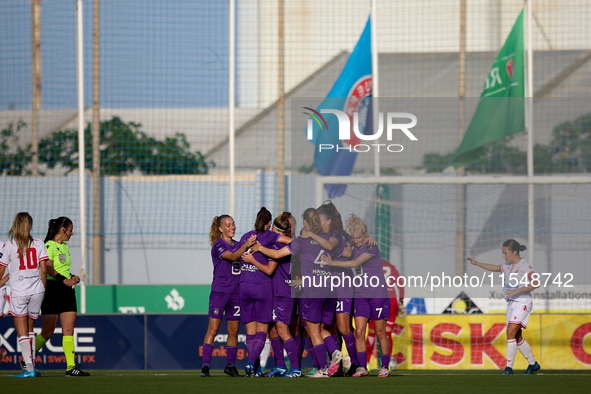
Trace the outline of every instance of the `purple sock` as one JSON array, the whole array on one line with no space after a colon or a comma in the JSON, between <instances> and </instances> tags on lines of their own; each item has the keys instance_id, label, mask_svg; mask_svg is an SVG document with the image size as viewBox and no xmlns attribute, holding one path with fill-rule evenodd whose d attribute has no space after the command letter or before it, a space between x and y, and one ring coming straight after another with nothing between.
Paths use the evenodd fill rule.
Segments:
<instances>
[{"instance_id":1,"label":"purple sock","mask_svg":"<svg viewBox=\"0 0 591 394\"><path fill-rule=\"evenodd\" d=\"M235 366L235 362L237 355L238 350L238 346L227 346L227 365L231 367L231 366Z\"/></svg>"},{"instance_id":2,"label":"purple sock","mask_svg":"<svg viewBox=\"0 0 591 394\"><path fill-rule=\"evenodd\" d=\"M211 359L214 346L209 344L204 343L203 346L203 366L209 366Z\"/></svg>"},{"instance_id":3,"label":"purple sock","mask_svg":"<svg viewBox=\"0 0 591 394\"><path fill-rule=\"evenodd\" d=\"M285 367L285 360L283 355L284 351L283 352L284 347L280 337L275 337L277 338L271 338L271 344L274 354L275 362L275 366L278 367Z\"/></svg>"},{"instance_id":4,"label":"purple sock","mask_svg":"<svg viewBox=\"0 0 591 394\"><path fill-rule=\"evenodd\" d=\"M350 332L348 335L344 336L344 339L350 359L352 364L359 365L358 355L357 352L356 348L355 339L353 332Z\"/></svg>"},{"instance_id":5,"label":"purple sock","mask_svg":"<svg viewBox=\"0 0 591 394\"><path fill-rule=\"evenodd\" d=\"M324 370L327 368L328 364L326 354L326 347L324 343L321 344L313 347L313 349L315 354L319 365L320 370Z\"/></svg>"},{"instance_id":6,"label":"purple sock","mask_svg":"<svg viewBox=\"0 0 591 394\"><path fill-rule=\"evenodd\" d=\"M258 360L266 341L266 333L264 332L257 332L257 333L252 343L251 350L249 357L249 362L252 361L253 363Z\"/></svg>"},{"instance_id":7,"label":"purple sock","mask_svg":"<svg viewBox=\"0 0 591 394\"><path fill-rule=\"evenodd\" d=\"M382 367L390 368L389 367L390 359L390 355L389 353L387 354L382 354L381 357L381 363Z\"/></svg>"},{"instance_id":8,"label":"purple sock","mask_svg":"<svg viewBox=\"0 0 591 394\"><path fill-rule=\"evenodd\" d=\"M329 353L329 356L332 357L332 355L334 352L334 351L338 350L337 342L336 342L334 337L331 335L324 338L324 343Z\"/></svg>"},{"instance_id":9,"label":"purple sock","mask_svg":"<svg viewBox=\"0 0 591 394\"><path fill-rule=\"evenodd\" d=\"M294 338L294 340L296 348L296 353L298 357L298 363L301 364L302 350L302 346L301 338L300 334L297 334Z\"/></svg>"},{"instance_id":10,"label":"purple sock","mask_svg":"<svg viewBox=\"0 0 591 394\"><path fill-rule=\"evenodd\" d=\"M297 346L296 345L296 341L292 338L291 338L286 341L285 340L284 346L291 364L291 368L294 369L300 369Z\"/></svg>"},{"instance_id":11,"label":"purple sock","mask_svg":"<svg viewBox=\"0 0 591 394\"><path fill-rule=\"evenodd\" d=\"M255 335L246 334L246 340L245 345L246 343L246 348L248 355L249 357L251 352L252 343L255 337Z\"/></svg>"},{"instance_id":12,"label":"purple sock","mask_svg":"<svg viewBox=\"0 0 591 394\"><path fill-rule=\"evenodd\" d=\"M366 368L367 366L367 351L363 351L365 352L358 352L357 357L358 355L359 366L362 367Z\"/></svg>"},{"instance_id":13,"label":"purple sock","mask_svg":"<svg viewBox=\"0 0 591 394\"><path fill-rule=\"evenodd\" d=\"M313 368L318 369L319 369L319 364L313 347L311 339L308 336L307 340L308 344L308 349L313 361Z\"/></svg>"}]
</instances>

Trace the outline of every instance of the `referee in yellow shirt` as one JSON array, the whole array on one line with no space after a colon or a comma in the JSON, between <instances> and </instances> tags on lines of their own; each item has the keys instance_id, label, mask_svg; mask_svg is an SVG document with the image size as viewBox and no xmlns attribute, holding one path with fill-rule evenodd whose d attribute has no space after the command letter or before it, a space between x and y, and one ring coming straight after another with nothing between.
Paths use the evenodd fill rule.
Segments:
<instances>
[{"instance_id":1,"label":"referee in yellow shirt","mask_svg":"<svg viewBox=\"0 0 591 394\"><path fill-rule=\"evenodd\" d=\"M36 338L35 345L36 353L52 336L56 327L58 316L61 323L63 336L62 344L67 364L66 376L89 376L90 374L82 371L75 363L75 354L73 333L77 312L77 302L73 286L81 281L79 277L70 273L71 262L69 249L66 243L73 235L73 223L68 217L60 217L49 221L48 232L44 240L49 259L46 263L47 271L47 287L41 309L42 315L42 332Z\"/></svg>"}]
</instances>

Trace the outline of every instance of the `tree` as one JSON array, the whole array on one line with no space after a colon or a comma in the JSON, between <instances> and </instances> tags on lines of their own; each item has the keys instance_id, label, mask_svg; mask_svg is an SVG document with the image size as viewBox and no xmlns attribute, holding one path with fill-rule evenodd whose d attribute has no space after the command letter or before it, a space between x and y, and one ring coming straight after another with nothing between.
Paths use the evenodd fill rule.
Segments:
<instances>
[{"instance_id":1,"label":"tree","mask_svg":"<svg viewBox=\"0 0 591 394\"><path fill-rule=\"evenodd\" d=\"M24 173L27 164L31 162L31 156L26 153L18 144L18 135L21 129L25 129L26 125L21 119L15 124L11 122L0 132L0 175L20 175Z\"/></svg>"},{"instance_id":2,"label":"tree","mask_svg":"<svg viewBox=\"0 0 591 394\"><path fill-rule=\"evenodd\" d=\"M551 157L549 161L550 165L550 172L569 173L587 173L591 171L591 113L587 113L574 120L561 123L554 127L552 134L552 141L550 151Z\"/></svg>"},{"instance_id":3,"label":"tree","mask_svg":"<svg viewBox=\"0 0 591 394\"><path fill-rule=\"evenodd\" d=\"M552 133L552 139L550 145L544 145L538 144L534 145L534 173L538 174L559 173L586 173L591 172L591 113L587 113L574 120L561 123L555 126ZM476 174L504 173L527 174L527 153L508 145L512 137L507 138L485 145L485 160L464 167L467 173ZM441 172L450 165L450 161L453 156L453 152L448 154L428 153L423 155L423 167L430 173Z\"/></svg>"},{"instance_id":4,"label":"tree","mask_svg":"<svg viewBox=\"0 0 591 394\"><path fill-rule=\"evenodd\" d=\"M177 132L173 137L166 137L162 140L158 140L145 134L141 129L141 125L133 122L125 123L117 116L108 121L100 122L100 135L101 175L123 175L131 173L136 170L148 175L183 174L206 174L210 168L214 166L213 162L207 162L204 157L199 151L192 153L185 135ZM59 163L70 171L78 167L78 131L73 129L68 129L61 131L57 131L39 142L39 161L47 163L49 168L53 168ZM85 159L87 168L92 168L92 145L91 124L85 130Z\"/></svg>"},{"instance_id":5,"label":"tree","mask_svg":"<svg viewBox=\"0 0 591 394\"><path fill-rule=\"evenodd\" d=\"M512 135L501 140L485 145L485 155L483 160L479 162L471 164L465 167L466 173L477 174L521 173L527 173L526 162L526 154L518 149L507 145L512 138ZM423 155L423 167L430 173L441 172L446 168L451 165L451 160L454 155L454 152L443 155L436 153L428 153Z\"/></svg>"}]
</instances>

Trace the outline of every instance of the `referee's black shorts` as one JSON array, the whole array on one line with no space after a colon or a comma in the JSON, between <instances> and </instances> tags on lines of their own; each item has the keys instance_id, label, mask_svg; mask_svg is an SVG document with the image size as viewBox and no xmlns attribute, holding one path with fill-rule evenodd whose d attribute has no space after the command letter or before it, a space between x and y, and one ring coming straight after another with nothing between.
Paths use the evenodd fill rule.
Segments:
<instances>
[{"instance_id":1,"label":"referee's black shorts","mask_svg":"<svg viewBox=\"0 0 591 394\"><path fill-rule=\"evenodd\" d=\"M77 303L74 289L56 281L52 280L47 280L47 286L43 302L41 308L42 315L47 315L60 314L66 312L77 312Z\"/></svg>"}]
</instances>

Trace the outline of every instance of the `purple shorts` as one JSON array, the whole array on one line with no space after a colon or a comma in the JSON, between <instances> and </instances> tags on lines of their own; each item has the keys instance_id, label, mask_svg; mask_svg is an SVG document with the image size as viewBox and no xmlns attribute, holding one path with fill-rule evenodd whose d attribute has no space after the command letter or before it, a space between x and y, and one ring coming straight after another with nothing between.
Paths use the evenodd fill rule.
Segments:
<instances>
[{"instance_id":1,"label":"purple shorts","mask_svg":"<svg viewBox=\"0 0 591 394\"><path fill-rule=\"evenodd\" d=\"M355 300L354 317L364 317L371 321L372 317L375 320L387 320L390 315L390 298L356 298Z\"/></svg>"},{"instance_id":2,"label":"purple shorts","mask_svg":"<svg viewBox=\"0 0 591 394\"><path fill-rule=\"evenodd\" d=\"M347 314L352 315L353 307L353 298L337 298L336 301L336 314L346 313Z\"/></svg>"},{"instance_id":3,"label":"purple shorts","mask_svg":"<svg viewBox=\"0 0 591 394\"><path fill-rule=\"evenodd\" d=\"M302 298L300 301L300 310L302 319L314 323L319 323L321 322L328 325L332 324L333 319L335 312L335 298Z\"/></svg>"},{"instance_id":4,"label":"purple shorts","mask_svg":"<svg viewBox=\"0 0 591 394\"><path fill-rule=\"evenodd\" d=\"M245 324L255 321L259 323L270 323L273 319L273 294L272 283L260 283L242 282L240 285L240 293L241 321Z\"/></svg>"},{"instance_id":5,"label":"purple shorts","mask_svg":"<svg viewBox=\"0 0 591 394\"><path fill-rule=\"evenodd\" d=\"M239 300L239 294L233 293L225 293L212 291L210 294L209 303L209 318L222 319L225 310L226 321L235 321L241 319Z\"/></svg>"},{"instance_id":6,"label":"purple shorts","mask_svg":"<svg viewBox=\"0 0 591 394\"><path fill-rule=\"evenodd\" d=\"M287 325L291 324L294 309L297 309L296 304L296 300L295 298L279 296L275 296L273 300L273 322L280 322Z\"/></svg>"}]
</instances>

